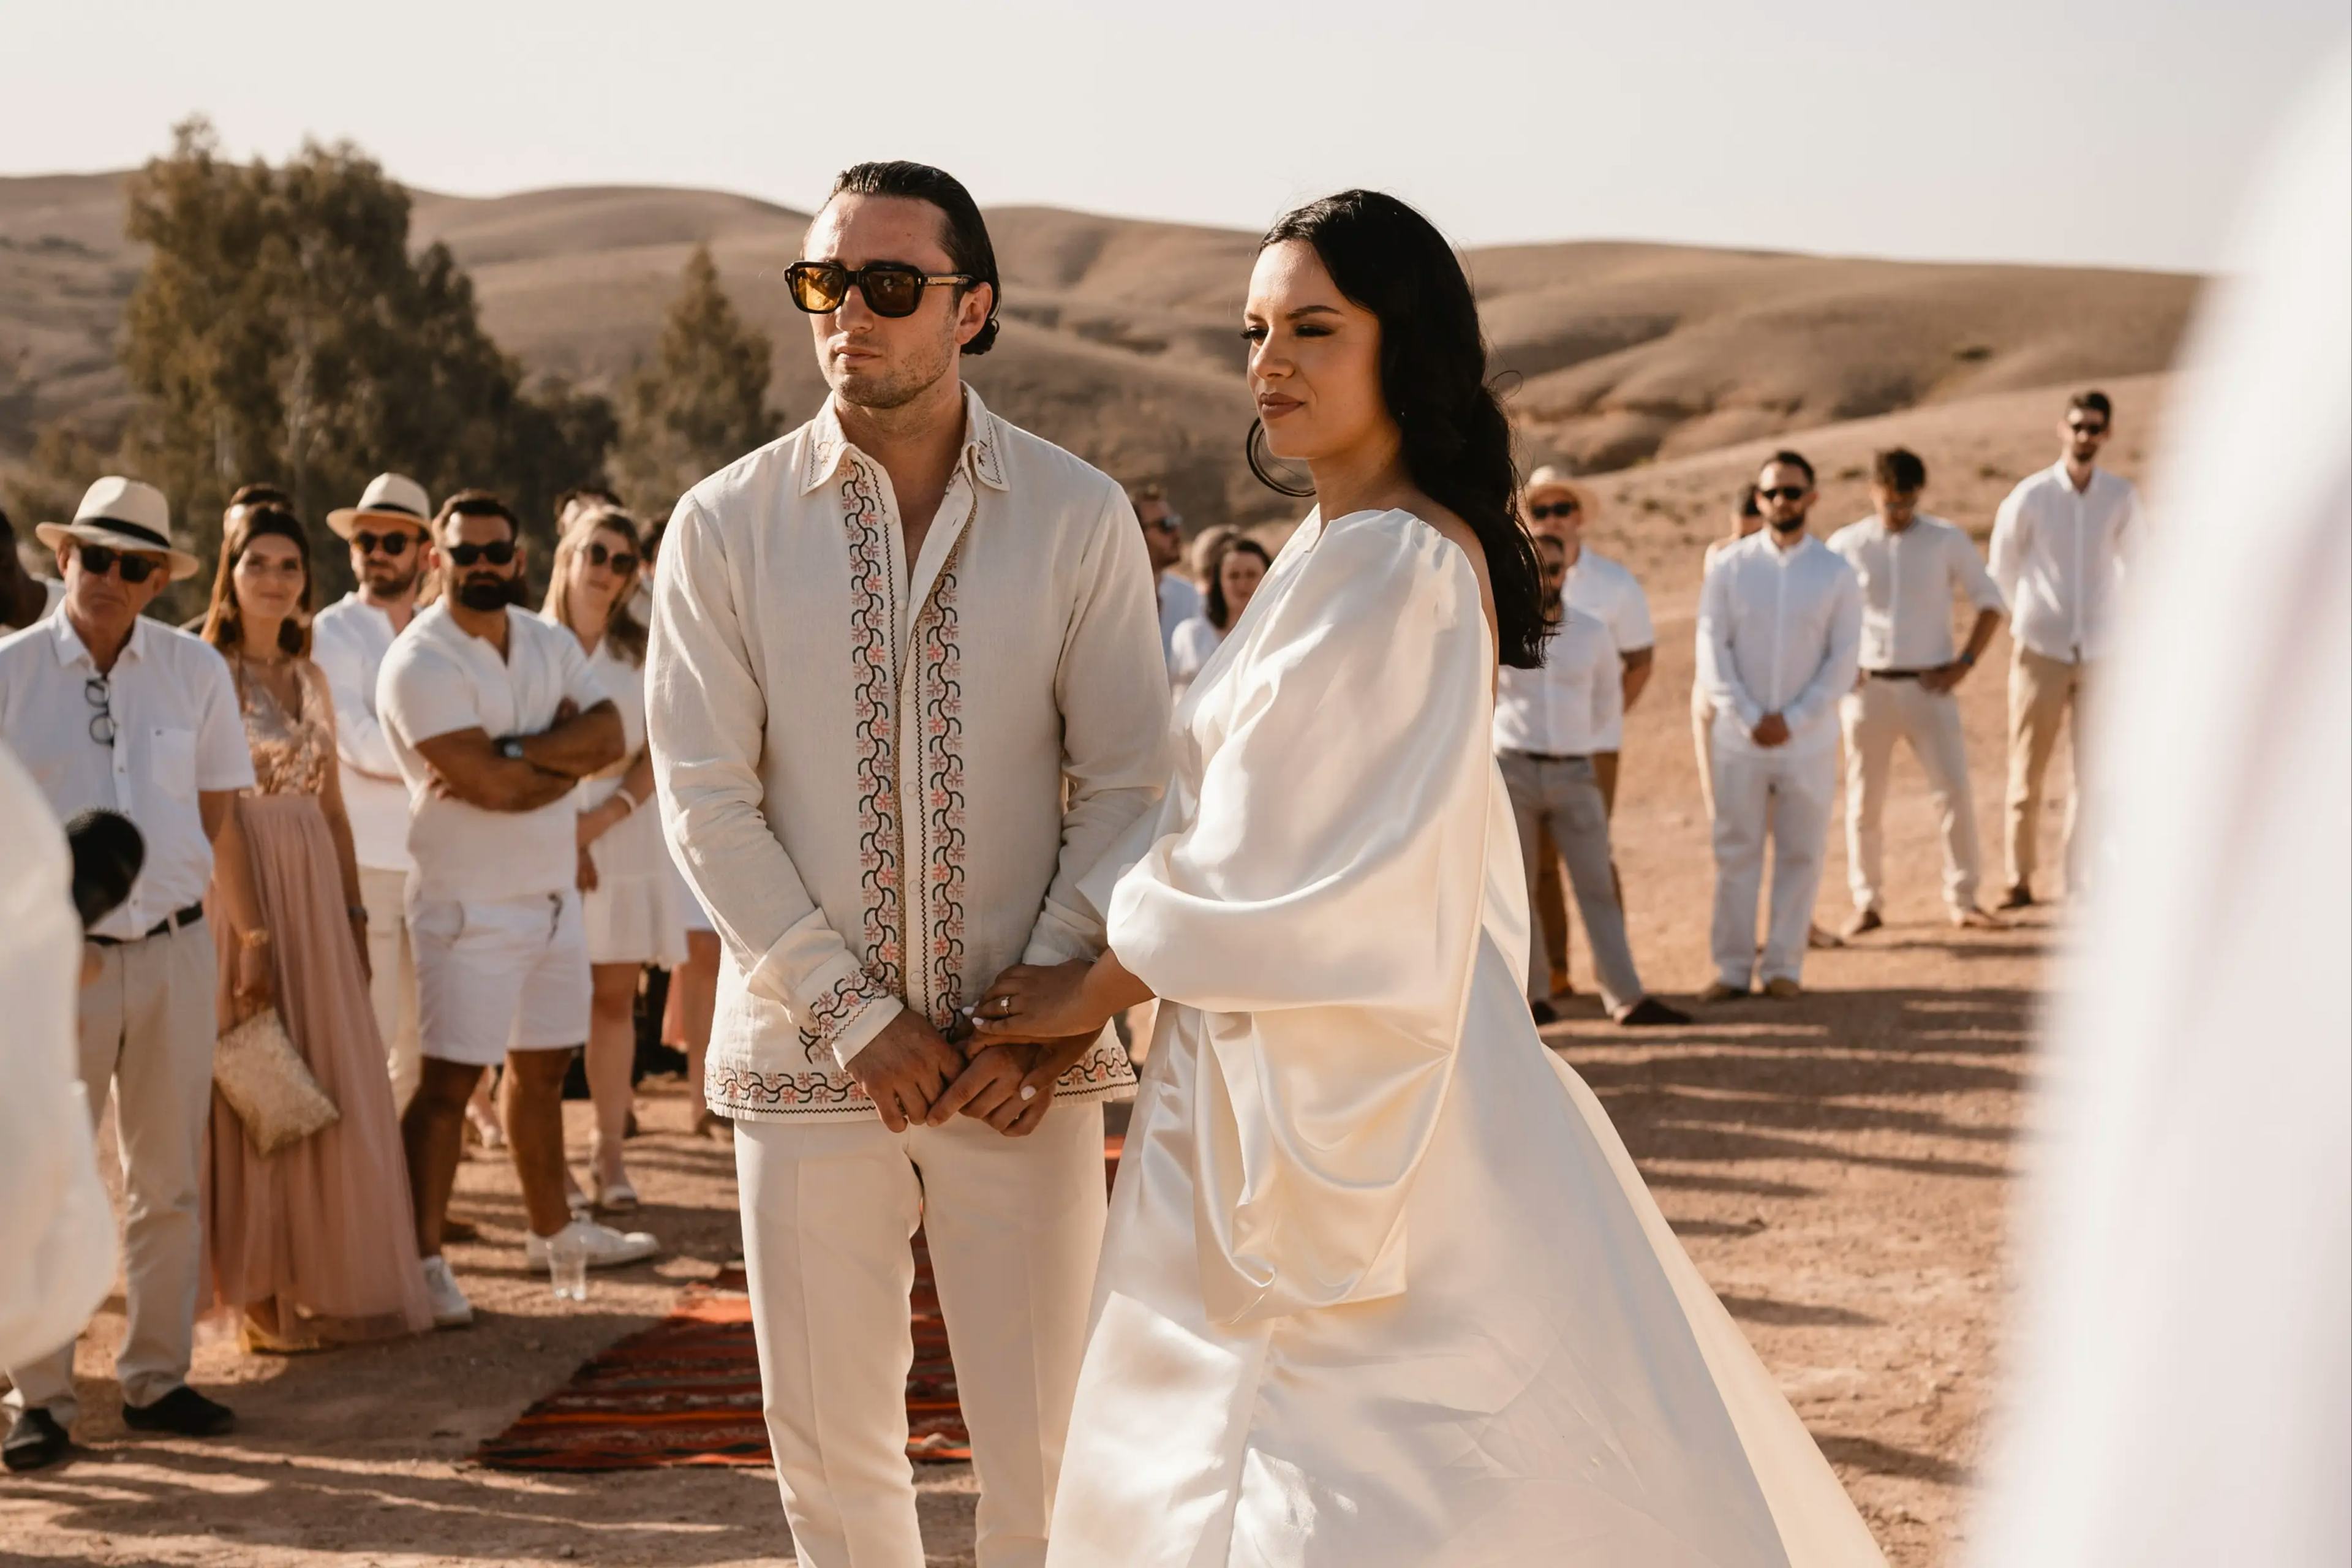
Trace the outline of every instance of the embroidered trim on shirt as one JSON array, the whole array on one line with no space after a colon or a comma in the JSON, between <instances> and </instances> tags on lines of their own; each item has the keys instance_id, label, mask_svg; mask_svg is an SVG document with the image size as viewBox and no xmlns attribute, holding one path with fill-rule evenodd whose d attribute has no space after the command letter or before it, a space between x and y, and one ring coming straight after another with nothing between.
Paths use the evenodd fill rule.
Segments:
<instances>
[{"instance_id":1,"label":"embroidered trim on shirt","mask_svg":"<svg viewBox=\"0 0 2352 1568\"><path fill-rule=\"evenodd\" d=\"M950 1029L961 1005L961 972L965 951L966 831L960 633L956 567L962 542L960 538L940 574L933 592L918 620L916 632L922 859L929 1016L935 1028Z\"/></svg>"},{"instance_id":2,"label":"embroidered trim on shirt","mask_svg":"<svg viewBox=\"0 0 2352 1568\"><path fill-rule=\"evenodd\" d=\"M708 1071L705 1099L712 1109L741 1115L768 1113L874 1115L872 1101L861 1088L844 1072L762 1073L713 1062Z\"/></svg>"},{"instance_id":3,"label":"embroidered trim on shirt","mask_svg":"<svg viewBox=\"0 0 2352 1568\"><path fill-rule=\"evenodd\" d=\"M841 494L850 566L850 649L860 822L859 847L864 917L862 965L877 985L893 994L904 994L903 830L898 784L895 574L890 565L887 521L878 485L864 463L852 458L844 468Z\"/></svg>"}]
</instances>

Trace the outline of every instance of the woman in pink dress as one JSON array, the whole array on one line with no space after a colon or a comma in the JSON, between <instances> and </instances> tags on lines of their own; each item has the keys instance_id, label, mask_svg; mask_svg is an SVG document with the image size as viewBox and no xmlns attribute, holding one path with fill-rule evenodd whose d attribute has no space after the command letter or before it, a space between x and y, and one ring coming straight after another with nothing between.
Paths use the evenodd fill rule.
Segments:
<instances>
[{"instance_id":1,"label":"woman in pink dress","mask_svg":"<svg viewBox=\"0 0 2352 1568\"><path fill-rule=\"evenodd\" d=\"M275 999L290 1039L341 1117L329 1127L266 1158L254 1152L235 1112L215 1097L205 1238L214 1310L239 1313L247 1348L283 1352L422 1331L433 1325L414 1236L398 1124L367 985L364 907L336 766L335 720L325 676L309 658L310 546L304 527L289 510L268 507L232 510L203 637L224 653L235 678L258 784L240 799L221 849L250 866L252 900L226 897L218 876L210 903L222 950L222 1026L248 1010L239 998L266 989ZM240 967L267 966L264 976L240 974Z\"/></svg>"}]
</instances>

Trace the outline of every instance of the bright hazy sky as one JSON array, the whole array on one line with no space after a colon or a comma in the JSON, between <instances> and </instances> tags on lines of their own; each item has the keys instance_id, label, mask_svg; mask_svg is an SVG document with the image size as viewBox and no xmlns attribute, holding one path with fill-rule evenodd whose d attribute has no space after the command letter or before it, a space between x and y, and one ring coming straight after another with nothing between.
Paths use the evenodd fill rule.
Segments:
<instances>
[{"instance_id":1,"label":"bright hazy sky","mask_svg":"<svg viewBox=\"0 0 2352 1568\"><path fill-rule=\"evenodd\" d=\"M1232 0L962 0L410 1L373 6L346 0L142 0L114 4L1 5L0 174L122 168L163 148L174 119L202 110L237 155L283 156L307 135L355 140L401 179L433 189L484 195L555 184L660 184L730 188L807 208L840 166L866 157L912 156L950 168L987 204L1032 203L1257 229L1293 201L1357 183L1389 188L1424 208L1461 244L1620 237L1875 255L2209 268L2275 109L2346 37L2344 0L1641 0L1628 4Z\"/></svg>"}]
</instances>

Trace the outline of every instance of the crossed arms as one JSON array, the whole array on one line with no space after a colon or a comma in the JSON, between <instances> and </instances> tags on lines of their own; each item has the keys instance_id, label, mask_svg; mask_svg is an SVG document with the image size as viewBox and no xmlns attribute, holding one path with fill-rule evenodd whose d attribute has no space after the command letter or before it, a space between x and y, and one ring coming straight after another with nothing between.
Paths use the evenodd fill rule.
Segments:
<instances>
[{"instance_id":1,"label":"crossed arms","mask_svg":"<svg viewBox=\"0 0 2352 1568\"><path fill-rule=\"evenodd\" d=\"M568 698L559 705L553 724L539 733L516 737L522 754L518 758L502 754L501 742L478 726L418 741L415 747L432 770L436 786L454 797L485 810L506 813L529 813L563 797L583 778L608 767L625 754L625 738L618 709L608 698L582 710Z\"/></svg>"}]
</instances>

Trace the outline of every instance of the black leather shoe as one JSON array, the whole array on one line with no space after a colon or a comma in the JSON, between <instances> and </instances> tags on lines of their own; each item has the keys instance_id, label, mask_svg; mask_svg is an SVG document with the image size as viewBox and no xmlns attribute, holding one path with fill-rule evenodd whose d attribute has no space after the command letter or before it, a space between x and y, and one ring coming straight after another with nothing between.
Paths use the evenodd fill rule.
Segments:
<instances>
[{"instance_id":1,"label":"black leather shoe","mask_svg":"<svg viewBox=\"0 0 2352 1568\"><path fill-rule=\"evenodd\" d=\"M1645 996L1620 1016L1616 1021L1622 1027L1672 1026L1690 1024L1691 1016L1652 996Z\"/></svg>"},{"instance_id":2,"label":"black leather shoe","mask_svg":"<svg viewBox=\"0 0 2352 1568\"><path fill-rule=\"evenodd\" d=\"M1538 1026L1559 1022L1559 1015L1549 1001L1538 1001L1530 1002L1530 1013Z\"/></svg>"},{"instance_id":3,"label":"black leather shoe","mask_svg":"<svg viewBox=\"0 0 2352 1568\"><path fill-rule=\"evenodd\" d=\"M67 1430L46 1408L31 1407L17 1414L0 1448L0 1460L9 1471L22 1472L42 1468L62 1460L72 1445Z\"/></svg>"},{"instance_id":4,"label":"black leather shoe","mask_svg":"<svg viewBox=\"0 0 2352 1568\"><path fill-rule=\"evenodd\" d=\"M147 1405L124 1405L122 1413L125 1425L133 1430L162 1432L188 1436L210 1436L227 1433L235 1426L235 1415L229 1408L209 1399L184 1384Z\"/></svg>"},{"instance_id":5,"label":"black leather shoe","mask_svg":"<svg viewBox=\"0 0 2352 1568\"><path fill-rule=\"evenodd\" d=\"M2010 888L1995 907L1998 910L2017 910L2032 907L2036 901L2027 883L2021 882Z\"/></svg>"}]
</instances>

